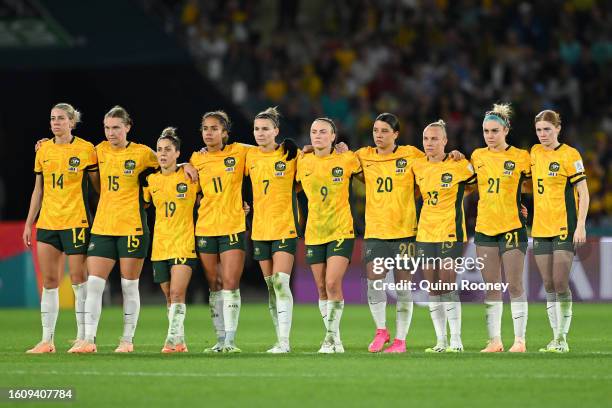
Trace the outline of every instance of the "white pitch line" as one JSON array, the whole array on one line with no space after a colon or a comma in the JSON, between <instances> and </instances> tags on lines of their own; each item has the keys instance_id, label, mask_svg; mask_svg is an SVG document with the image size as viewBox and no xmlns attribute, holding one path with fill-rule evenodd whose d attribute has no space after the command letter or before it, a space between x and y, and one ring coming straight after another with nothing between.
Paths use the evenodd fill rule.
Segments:
<instances>
[{"instance_id":1,"label":"white pitch line","mask_svg":"<svg viewBox=\"0 0 612 408\"><path fill-rule=\"evenodd\" d=\"M302 378L314 378L321 377L336 378L340 377L371 378L371 374L323 373L273 373L221 372L216 373L204 372L152 372L138 371L130 372L70 371L66 370L62 371L50 370L51 371L9 370L2 373L12 375L36 375L73 376L77 375L111 377L121 376L130 377L170 377L205 378L235 378L248 377L285 378L289 377ZM515 379L519 377L526 379L539 379L543 380L560 379L591 381L596 380L612 381L612 374L603 375L551 374L542 373L538 374L514 374L496 373L466 374L454 375L450 373L440 373L440 375L436 374L435 378L450 378L497 379ZM378 372L375 377L397 378L397 373L389 373L385 376ZM423 377L420 375L408 375L404 372L403 377L418 379Z\"/></svg>"}]
</instances>

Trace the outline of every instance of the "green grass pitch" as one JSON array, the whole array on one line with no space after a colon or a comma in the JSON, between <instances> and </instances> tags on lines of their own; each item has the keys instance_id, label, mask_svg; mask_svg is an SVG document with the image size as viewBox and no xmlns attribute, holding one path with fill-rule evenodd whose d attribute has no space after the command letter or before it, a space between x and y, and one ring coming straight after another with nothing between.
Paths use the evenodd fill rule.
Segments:
<instances>
[{"instance_id":1,"label":"green grass pitch","mask_svg":"<svg viewBox=\"0 0 612 408\"><path fill-rule=\"evenodd\" d=\"M609 406L612 400L612 304L575 304L572 328L569 338L571 353L564 355L538 353L537 349L547 343L551 336L543 303L530 305L528 332L528 353L521 355L501 354L483 355L478 352L485 344L484 306L471 304L463 306L463 339L466 353L434 355L426 354L422 350L434 343L433 329L427 308L416 307L407 343L409 352L402 355L370 354L365 350L375 331L367 306L347 306L342 319L341 334L347 352L343 355L320 355L316 353L324 334L323 325L316 305L299 305L295 307L292 337L293 352L289 355L268 355L264 352L273 342L273 328L266 305L245 303L242 308L237 343L244 351L239 355L204 355L202 350L213 342L213 334L207 306L188 306L186 322L186 334L190 352L183 355L160 355L167 327L164 307L143 307L135 340L135 354L117 356L112 352L122 331L121 308L104 308L98 334L98 353L94 355L68 355L68 341L75 332L73 312L65 311L60 314L55 341L58 352L53 355L25 355L24 350L38 341L40 334L39 313L35 310L0 309L0 387L74 387L76 399L72 406L103 407L206 406L311 406L324 407L353 406L478 407L574 407ZM505 305L503 330L505 347L509 347L513 339L509 306ZM387 310L390 329L394 327L394 305ZM19 402L13 406L41 406ZM67 406L47 402L45 406Z\"/></svg>"}]
</instances>

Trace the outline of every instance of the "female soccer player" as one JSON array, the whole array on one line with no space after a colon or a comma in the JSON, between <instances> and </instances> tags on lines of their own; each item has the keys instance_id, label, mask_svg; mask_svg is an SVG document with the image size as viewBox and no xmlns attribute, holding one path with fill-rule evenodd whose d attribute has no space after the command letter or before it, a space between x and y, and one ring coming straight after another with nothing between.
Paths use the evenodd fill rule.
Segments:
<instances>
[{"instance_id":1,"label":"female soccer player","mask_svg":"<svg viewBox=\"0 0 612 408\"><path fill-rule=\"evenodd\" d=\"M149 147L129 141L127 137L132 125L132 121L127 111L119 106L115 106L104 116L104 128L107 141L101 142L96 148L99 162L101 181L101 192L88 251L87 265L89 273L85 311L85 340L75 346L74 352L81 353L96 352L95 338L101 312L102 296L108 276L117 261L119 261L123 296L124 325L123 335L115 352L133 352L133 338L137 323L140 307L139 278L150 241L150 235L144 210L144 203L141 197L141 179L158 167L156 155Z\"/></svg>"},{"instance_id":2,"label":"female soccer player","mask_svg":"<svg viewBox=\"0 0 612 408\"><path fill-rule=\"evenodd\" d=\"M456 282L456 274L454 270L454 260L462 255L463 243L466 239L463 199L466 185L475 183L475 176L471 164L466 160L452 161L444 150L447 143L445 124L441 119L426 126L423 132L423 144L426 157L417 159L411 168L424 201L418 224L417 241L417 256L423 258L423 270L425 277L432 286L429 297L429 307L437 338L437 344L425 352L463 352L461 337L461 305L458 292L450 286ZM446 325L447 318L451 334L450 347L447 348Z\"/></svg>"},{"instance_id":3,"label":"female soccer player","mask_svg":"<svg viewBox=\"0 0 612 408\"><path fill-rule=\"evenodd\" d=\"M214 326L217 334L217 343L204 352L217 352L238 353L242 351L235 345L235 339L241 304L239 285L244 266L245 250L244 232L246 228L242 202L242 185L246 155L250 146L237 143L227 144L231 123L226 113L222 111L214 111L203 114L201 127L203 140L206 146L206 152L195 152L189 161L198 171L200 184L203 195L199 209L195 232L197 251L203 266L210 290L209 302ZM220 263L221 269L221 278L219 281L217 268Z\"/></svg>"},{"instance_id":4,"label":"female soccer player","mask_svg":"<svg viewBox=\"0 0 612 408\"><path fill-rule=\"evenodd\" d=\"M40 215L36 224L36 235L39 266L43 277L43 287L41 299L41 319L43 332L41 341L27 353L55 353L54 334L59 307L59 283L63 275L63 253L67 256L71 281L75 297L75 307L77 326L77 341L84 339L84 307L86 296L86 276L85 259L90 236L91 218L87 202L87 192L88 178L96 191L100 191L100 183L96 153L93 144L73 135L72 131L80 121L80 113L72 105L65 103L58 103L51 110L50 124L54 138L42 143L36 154L34 170L37 175L23 234L24 244L31 249L31 240L32 226L40 210Z\"/></svg>"},{"instance_id":5,"label":"female soccer player","mask_svg":"<svg viewBox=\"0 0 612 408\"><path fill-rule=\"evenodd\" d=\"M569 277L574 254L574 246L586 242L585 224L589 203L589 194L583 162L577 150L558 141L561 124L560 114L551 110L544 110L535 116L535 130L540 143L533 146L531 150L531 162L533 182L534 206L534 215L532 231L535 259L543 281L546 293L548 317L553 333L553 339L542 351L565 353L569 351L567 339L572 317L572 295L569 285Z\"/></svg>"},{"instance_id":6,"label":"female soccer player","mask_svg":"<svg viewBox=\"0 0 612 408\"><path fill-rule=\"evenodd\" d=\"M361 172L361 166L355 154L349 151L342 153L334 151L334 143L336 136L336 127L333 121L327 118L318 118L311 124L310 135L314 153L305 155L298 159L296 179L301 185L308 199L308 216L305 236L306 246L306 261L310 264L319 294L319 306L327 331L319 353L343 353L344 349L339 334L340 321L344 305L342 289L342 281L351 257L354 241L353 221L349 201L350 182L353 175Z\"/></svg>"},{"instance_id":7,"label":"female soccer player","mask_svg":"<svg viewBox=\"0 0 612 408\"><path fill-rule=\"evenodd\" d=\"M376 289L376 282L382 280L387 273L377 274L373 272L373 262L375 258L394 258L398 255L411 257L415 256L415 238L417 227L414 180L412 175L408 170L416 159L424 156L423 152L412 146L398 146L396 142L399 135L400 125L398 118L391 113L382 113L376 119L373 126L373 136L375 147L365 147L358 150L356 154L360 161L364 172L356 177L365 182L366 191L365 236L365 259L366 263L368 303L376 326L376 335L367 350L371 352L380 352L390 339L390 334L386 327L386 309L387 297L385 289ZM397 332L393 344L384 352L406 352L405 340L409 329L412 316L413 305L410 290L396 290L397 298L396 310ZM412 275L409 270L394 270L394 277L396 282L411 280Z\"/></svg>"},{"instance_id":8,"label":"female soccer player","mask_svg":"<svg viewBox=\"0 0 612 408\"><path fill-rule=\"evenodd\" d=\"M277 336L277 343L267 352L274 353L290 353L289 337L292 320L293 299L290 287L290 275L293 265L299 227L297 223L298 213L294 182L296 167L296 153L285 153L282 146L274 142L279 132L279 112L274 108L269 108L254 117L254 135L258 148L249 150L246 156L245 175L250 176L253 193L253 207L254 211L252 233L254 252L254 259L258 260L269 292L269 307Z\"/></svg>"},{"instance_id":9,"label":"female soccer player","mask_svg":"<svg viewBox=\"0 0 612 408\"><path fill-rule=\"evenodd\" d=\"M481 272L485 283L500 283L502 264L509 287L515 339L510 352L526 352L525 336L528 313L527 301L523 287L523 277L524 261L528 240L524 220L520 214L520 200L523 181L531 177L529 152L509 145L506 140L510 127L511 108L509 104L494 104L492 110L486 112L483 122L483 135L487 147L475 149L470 160L477 175L479 196L475 238L477 256L482 260L484 267ZM503 352L504 348L501 339L501 326L503 305L502 294L499 290L487 291L485 300L487 328L489 340L482 352Z\"/></svg>"},{"instance_id":10,"label":"female soccer player","mask_svg":"<svg viewBox=\"0 0 612 408\"><path fill-rule=\"evenodd\" d=\"M180 154L180 140L176 134L176 128L169 127L164 129L157 142L157 159L161 171L147 176L144 192L144 202L153 204L156 209L155 225L151 260L153 264L154 281L168 287L170 303L168 315L169 324L168 333L162 353L188 352L184 336L184 321L186 313L185 296L192 272L197 263L194 234L193 211L200 188L198 183L187 183L183 167L177 167L177 160Z\"/></svg>"}]
</instances>

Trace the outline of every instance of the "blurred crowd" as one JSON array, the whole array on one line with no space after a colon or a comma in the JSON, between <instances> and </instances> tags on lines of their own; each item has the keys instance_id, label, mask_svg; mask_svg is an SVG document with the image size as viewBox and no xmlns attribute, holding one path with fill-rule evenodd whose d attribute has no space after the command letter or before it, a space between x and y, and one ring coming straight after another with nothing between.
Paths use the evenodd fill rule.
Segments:
<instances>
[{"instance_id":1,"label":"blurred crowd","mask_svg":"<svg viewBox=\"0 0 612 408\"><path fill-rule=\"evenodd\" d=\"M283 115L281 135L307 142L310 121L317 116L331 116L339 125L341 138L353 149L370 143L373 120L380 112L391 112L401 117L401 142L421 146L421 128L441 117L448 123L449 146L470 154L472 150L483 145L480 126L484 113L495 102L511 102L515 111L510 138L510 144L526 148L537 142L532 120L537 112L549 108L561 112L563 123L561 140L579 149L583 156L587 170L591 195L589 218L591 225L612 225L612 98L612 2L591 0L557 0L528 2L481 0L260 0L164 0L165 22L168 28L181 36L204 74L250 117L269 106L278 106Z\"/></svg>"}]
</instances>

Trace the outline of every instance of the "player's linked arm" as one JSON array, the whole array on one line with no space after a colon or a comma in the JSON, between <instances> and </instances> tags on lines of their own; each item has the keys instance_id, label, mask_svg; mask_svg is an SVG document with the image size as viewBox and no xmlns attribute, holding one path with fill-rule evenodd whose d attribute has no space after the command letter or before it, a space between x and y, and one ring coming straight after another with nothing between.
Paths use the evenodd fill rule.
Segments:
<instances>
[{"instance_id":1,"label":"player's linked arm","mask_svg":"<svg viewBox=\"0 0 612 408\"><path fill-rule=\"evenodd\" d=\"M100 178L99 171L95 170L97 171L89 171L88 174L89 180L95 191L99 196L100 192Z\"/></svg>"}]
</instances>

